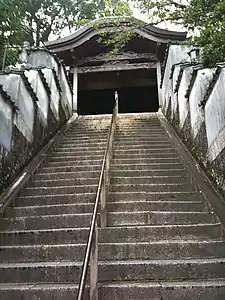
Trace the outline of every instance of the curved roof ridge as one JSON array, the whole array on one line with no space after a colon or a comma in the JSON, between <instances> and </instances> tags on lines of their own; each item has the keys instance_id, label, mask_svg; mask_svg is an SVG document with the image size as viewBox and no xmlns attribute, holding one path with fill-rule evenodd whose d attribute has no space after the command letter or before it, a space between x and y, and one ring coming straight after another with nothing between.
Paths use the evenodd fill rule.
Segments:
<instances>
[{"instance_id":1,"label":"curved roof ridge","mask_svg":"<svg viewBox=\"0 0 225 300\"><path fill-rule=\"evenodd\" d=\"M115 20L119 21L121 25L125 25L129 26L129 22L135 21L136 22L142 26L142 27L138 28L138 30L151 34L157 35L161 37L165 37L167 40L169 36L171 39L178 40L184 40L186 36L186 32L182 31L172 31L165 29L159 28L132 16L126 16L128 17L120 16L115 17L111 16L113 17L107 17L99 18L89 22L89 23L79 28L73 33L65 37L60 38L56 40L52 41L45 42L45 46L50 49L57 45L57 46L61 44L67 44L75 40L77 40L90 32L99 30L94 26L101 25L101 29L105 28L106 29L112 27L113 23Z\"/></svg>"}]
</instances>

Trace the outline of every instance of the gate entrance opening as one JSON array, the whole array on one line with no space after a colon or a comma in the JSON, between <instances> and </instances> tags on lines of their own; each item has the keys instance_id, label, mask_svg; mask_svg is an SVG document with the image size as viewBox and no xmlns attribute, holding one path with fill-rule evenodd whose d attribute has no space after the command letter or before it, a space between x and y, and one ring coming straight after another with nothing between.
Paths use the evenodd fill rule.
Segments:
<instances>
[{"instance_id":1,"label":"gate entrance opening","mask_svg":"<svg viewBox=\"0 0 225 300\"><path fill-rule=\"evenodd\" d=\"M158 111L159 106L158 101L158 92L156 87L133 87L128 88L124 88L118 89L119 101L119 113L133 113L150 112L154 112ZM84 91L80 91L78 95L78 113L82 115L107 114L112 114L115 92L114 88L109 90L98 90Z\"/></svg>"},{"instance_id":2,"label":"gate entrance opening","mask_svg":"<svg viewBox=\"0 0 225 300\"><path fill-rule=\"evenodd\" d=\"M78 113L83 115L92 114L111 114L112 112L115 94L115 91L118 91L119 101L119 113L157 112L159 107L158 98L158 93L156 75L156 68L146 70L138 70L114 72L106 72L91 74L81 74L78 80L79 84L78 101Z\"/></svg>"}]
</instances>

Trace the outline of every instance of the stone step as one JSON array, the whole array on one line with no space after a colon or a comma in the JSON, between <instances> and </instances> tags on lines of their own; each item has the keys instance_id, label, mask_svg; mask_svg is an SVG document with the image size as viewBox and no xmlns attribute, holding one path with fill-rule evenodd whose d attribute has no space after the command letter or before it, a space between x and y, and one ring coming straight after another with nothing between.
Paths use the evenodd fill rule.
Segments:
<instances>
[{"instance_id":1,"label":"stone step","mask_svg":"<svg viewBox=\"0 0 225 300\"><path fill-rule=\"evenodd\" d=\"M127 151L129 150L136 151L140 149L140 150L144 149L147 151L152 151L156 150L158 151L163 149L163 150L167 149L168 150L174 150L174 149L171 144L172 143L163 143L163 145L158 143L143 144L137 143L133 144L135 143L121 144L123 143L114 143L114 151L121 150Z\"/></svg>"},{"instance_id":2,"label":"stone step","mask_svg":"<svg viewBox=\"0 0 225 300\"><path fill-rule=\"evenodd\" d=\"M146 242L165 240L202 240L219 240L223 235L223 229L221 223L211 223L207 224L166 225L136 226L108 227L104 229L99 228L99 242L109 243ZM10 230L0 231L0 245L23 245L46 244L63 244L86 243L88 238L89 228L73 228L42 229L28 230Z\"/></svg>"},{"instance_id":3,"label":"stone step","mask_svg":"<svg viewBox=\"0 0 225 300\"><path fill-rule=\"evenodd\" d=\"M106 147L106 141L98 141L96 140L95 142L91 141L82 141L84 142L78 141L73 143L71 142L64 142L59 145L59 148L62 149L66 148L70 148L72 147L76 152L76 149L86 148L90 148L92 147L96 148L97 147L101 149L103 148L101 147Z\"/></svg>"},{"instance_id":4,"label":"stone step","mask_svg":"<svg viewBox=\"0 0 225 300\"><path fill-rule=\"evenodd\" d=\"M51 205L58 204L85 203L92 203L95 201L96 195L96 190L93 192L82 193L62 194L48 194L44 195L28 196L22 195L22 191L20 195L20 196L15 199L14 204L17 206L23 206L44 205Z\"/></svg>"},{"instance_id":5,"label":"stone step","mask_svg":"<svg viewBox=\"0 0 225 300\"><path fill-rule=\"evenodd\" d=\"M77 131L77 130L73 132L67 132L61 136L64 138L69 138L67 139L74 138L94 138L92 137L96 138L98 137L102 138L106 138L109 131L108 129L104 131L102 131L102 130L98 132L96 131L80 131L82 130Z\"/></svg>"},{"instance_id":6,"label":"stone step","mask_svg":"<svg viewBox=\"0 0 225 300\"><path fill-rule=\"evenodd\" d=\"M112 165L117 164L135 164L137 165L142 163L143 164L150 164L155 162L156 163L180 163L180 158L176 157L150 157L152 156L144 157L142 159L142 156L138 157L130 158L128 155L127 158L114 158L112 161Z\"/></svg>"},{"instance_id":7,"label":"stone step","mask_svg":"<svg viewBox=\"0 0 225 300\"><path fill-rule=\"evenodd\" d=\"M225 242L221 240L215 241L197 241L199 240L176 241L162 240L162 241L131 243L99 243L99 260L125 260L142 259L155 260L166 259L213 258L220 258L224 257L225 247ZM76 261L83 261L86 245L87 244L71 244L51 245L45 244L43 245L28 245L6 246L1 246L0 256L0 260L5 263L30 262L67 261L73 261L75 257Z\"/></svg>"},{"instance_id":8,"label":"stone step","mask_svg":"<svg viewBox=\"0 0 225 300\"><path fill-rule=\"evenodd\" d=\"M138 184L142 185L145 184L153 184L180 183L185 183L190 182L190 179L185 174L184 176L174 175L172 173L172 177L169 173L167 176L139 176L135 177L135 176L130 177L120 176L122 177L116 176L114 176L110 178L110 182L112 185L117 184L127 184L131 185Z\"/></svg>"},{"instance_id":9,"label":"stone step","mask_svg":"<svg viewBox=\"0 0 225 300\"><path fill-rule=\"evenodd\" d=\"M73 144L80 143L78 144L84 143L88 143L88 144L100 142L98 143L106 143L107 141L107 136L103 138L99 137L85 138L86 137L82 138L79 137L75 138L77 137L71 138L67 138L65 137L59 141L63 144Z\"/></svg>"},{"instance_id":10,"label":"stone step","mask_svg":"<svg viewBox=\"0 0 225 300\"><path fill-rule=\"evenodd\" d=\"M146 184L148 183L144 184L114 184L110 187L110 191L115 192L135 192L139 191L148 192L172 192L183 191L187 191L192 192L190 191L195 191L195 188L190 185L191 184L185 183L159 183L161 184L153 183Z\"/></svg>"},{"instance_id":11,"label":"stone step","mask_svg":"<svg viewBox=\"0 0 225 300\"><path fill-rule=\"evenodd\" d=\"M64 167L71 166L75 165L77 167L95 165L102 165L102 162L103 158L95 159L83 160L79 160L79 161L74 158L74 159L71 160L71 159L67 161L68 160L63 161L65 160L54 161L50 161L45 165L49 167L62 166Z\"/></svg>"},{"instance_id":12,"label":"stone step","mask_svg":"<svg viewBox=\"0 0 225 300\"><path fill-rule=\"evenodd\" d=\"M143 170L119 170L111 171L111 176L114 177L122 177L122 176L126 177L130 177L135 176L133 177L150 176L187 176L187 172L185 169L181 169L177 168L178 169L174 169L170 168L172 169L161 169ZM67 174L66 172L65 174Z\"/></svg>"},{"instance_id":13,"label":"stone step","mask_svg":"<svg viewBox=\"0 0 225 300\"><path fill-rule=\"evenodd\" d=\"M171 169L175 169L179 168L180 169L184 169L184 167L181 163L181 162L176 161L176 162L163 161L155 162L155 160L151 160L153 161L147 163L144 161L139 161L139 163L135 163L133 160L127 160L127 162L126 164L122 163L121 163L117 160L118 161L113 160L111 164L111 170L114 171L131 171L136 170L140 171L145 170L149 171L150 170ZM130 163L128 163L128 161L130 161Z\"/></svg>"},{"instance_id":14,"label":"stone step","mask_svg":"<svg viewBox=\"0 0 225 300\"><path fill-rule=\"evenodd\" d=\"M99 299L122 300L126 299L133 300L177 300L221 300L225 299L225 279L215 280L211 280L207 279L204 281L197 280L193 281L166 281L155 281L157 282L150 281L118 282L114 282L105 284L99 288Z\"/></svg>"},{"instance_id":15,"label":"stone step","mask_svg":"<svg viewBox=\"0 0 225 300\"><path fill-rule=\"evenodd\" d=\"M59 162L72 161L81 162L86 160L90 161L95 160L103 160L104 156L104 153L99 155L95 154L96 153L88 154L88 155L84 153L85 154L78 156L80 155L76 155L64 156L64 157L56 155L52 155L49 159L48 161L51 162Z\"/></svg>"},{"instance_id":16,"label":"stone step","mask_svg":"<svg viewBox=\"0 0 225 300\"><path fill-rule=\"evenodd\" d=\"M211 259L167 260L143 260L109 261L99 262L99 281L116 281L153 280L171 280L173 277L173 281L178 280L198 280L223 278L225 271L225 259L219 258ZM78 283L82 265L82 262L60 262L55 262L18 263L8 264L0 264L0 283L7 283L14 282L21 283L33 283L37 282L41 283Z\"/></svg>"},{"instance_id":17,"label":"stone step","mask_svg":"<svg viewBox=\"0 0 225 300\"><path fill-rule=\"evenodd\" d=\"M170 201L203 201L203 198L201 194L194 192L135 192L120 192L109 192L108 201L116 202L119 201L135 202L146 201L163 201L161 202ZM15 205L19 206L46 205L56 204L87 203L94 203L96 196L96 190L95 192L89 193L64 194L59 195L59 194L48 195L25 196L21 194L19 197L15 199Z\"/></svg>"},{"instance_id":18,"label":"stone step","mask_svg":"<svg viewBox=\"0 0 225 300\"><path fill-rule=\"evenodd\" d=\"M41 196L49 195L62 194L60 195L66 194L70 194L91 192L92 193L97 192L97 184L87 185L83 185L79 184L81 185L65 186L46 186L32 187L28 187L22 190L21 195L24 196L30 196L43 195Z\"/></svg>"},{"instance_id":19,"label":"stone step","mask_svg":"<svg viewBox=\"0 0 225 300\"><path fill-rule=\"evenodd\" d=\"M183 224L190 224L207 223L216 222L216 218L214 214L209 212L194 212L188 211L190 212L170 211L137 211L133 212L125 212L107 213L107 222L108 226L144 225L149 225L176 224L174 225Z\"/></svg>"},{"instance_id":20,"label":"stone step","mask_svg":"<svg viewBox=\"0 0 225 300\"><path fill-rule=\"evenodd\" d=\"M144 147L141 149L142 148L132 149L119 149L115 148L113 154L114 152L114 156L121 155L125 155L123 154L130 155L138 155L155 154L160 154L158 153L165 154L172 154L170 153L176 154L176 153L172 147L170 148L158 148L149 149Z\"/></svg>"},{"instance_id":21,"label":"stone step","mask_svg":"<svg viewBox=\"0 0 225 300\"><path fill-rule=\"evenodd\" d=\"M99 180L100 172L101 171L79 171L77 172L55 172L43 173L39 172L35 174L32 176L32 180L56 180L74 178L78 179L93 178L98 178ZM176 172L171 172L175 175L177 175ZM178 173L178 171L177 170L178 175L181 174L182 174L182 172Z\"/></svg>"},{"instance_id":22,"label":"stone step","mask_svg":"<svg viewBox=\"0 0 225 300\"><path fill-rule=\"evenodd\" d=\"M101 168L102 164L98 162L98 163L93 164L89 165L75 165L73 164L61 165L54 164L49 166L45 166L40 169L41 174L42 173L46 173L53 172L55 173L60 172L77 172L92 171L101 170Z\"/></svg>"},{"instance_id":23,"label":"stone step","mask_svg":"<svg viewBox=\"0 0 225 300\"><path fill-rule=\"evenodd\" d=\"M126 299L133 300L147 300L151 299L158 300L166 299L181 300L224 300L225 296L225 279L219 279L221 280L189 281L183 281L179 282L169 281L168 282L158 281L124 282L100 283L98 291L99 299L122 300ZM40 284L42 283L35 284L14 283L10 284L0 284L1 300L21 299L25 300L36 299L46 300L53 299L59 299L72 300L76 299L76 296L78 285L74 284ZM85 295L85 300L89 300L88 288Z\"/></svg>"},{"instance_id":24,"label":"stone step","mask_svg":"<svg viewBox=\"0 0 225 300\"><path fill-rule=\"evenodd\" d=\"M130 147L137 146L141 146L142 148L146 146L150 146L157 145L157 148L162 147L171 147L171 142L168 140L166 140L158 139L157 138L153 140L135 140L137 139L129 140L115 140L114 143L115 147L122 146L129 146L130 144Z\"/></svg>"},{"instance_id":25,"label":"stone step","mask_svg":"<svg viewBox=\"0 0 225 300\"><path fill-rule=\"evenodd\" d=\"M168 224L176 225L206 223L211 223L216 222L216 218L213 213L203 212L184 212L158 211L139 211L135 212L115 212L117 213L109 212L107 215L107 226L146 225L164 225ZM27 216L12 218L3 218L1 222L1 228L7 230L16 230L54 228L60 228L77 227L81 228L90 226L90 224L92 213L77 213L75 214L47 215L31 216Z\"/></svg>"},{"instance_id":26,"label":"stone step","mask_svg":"<svg viewBox=\"0 0 225 300\"><path fill-rule=\"evenodd\" d=\"M109 192L108 201L114 202L121 201L133 202L148 201L159 201L163 202L168 201L186 201L190 202L195 201L203 201L203 198L201 194L194 192L136 192L138 191L132 192L120 192ZM15 205L20 206L46 205L62 204L87 203L94 203L96 196L96 191L89 193L56 194L52 194L27 196L21 194L20 196L15 199Z\"/></svg>"},{"instance_id":27,"label":"stone step","mask_svg":"<svg viewBox=\"0 0 225 300\"><path fill-rule=\"evenodd\" d=\"M181 211L186 212L190 211L190 206L193 211L202 212L207 211L207 207L203 202L197 201L138 201L132 202L134 201L125 202L119 201L121 202L107 202L107 212L122 212L129 211L127 212L138 211ZM86 203L66 204L62 202L61 204L41 205L35 204L28 206L24 206L8 207L6 210L5 216L10 217L16 217L46 215L64 214L79 213L92 213L94 208L94 201L91 203Z\"/></svg>"},{"instance_id":28,"label":"stone step","mask_svg":"<svg viewBox=\"0 0 225 300\"><path fill-rule=\"evenodd\" d=\"M89 145L91 146L82 146L76 147L77 143L76 145L69 146L65 146L62 144L57 146L54 150L55 153L60 152L83 152L81 153L86 152L90 153L98 151L97 152L101 151L99 152L105 151L105 148L106 144L104 143L105 144L95 146Z\"/></svg>"},{"instance_id":29,"label":"stone step","mask_svg":"<svg viewBox=\"0 0 225 300\"><path fill-rule=\"evenodd\" d=\"M120 153L118 154L114 153L113 155L113 159L139 159L143 161L150 159L168 159L170 158L175 159L179 159L178 155L174 152L169 153L167 152L163 153L163 152L154 153L156 152L137 153L129 153L123 152L125 153Z\"/></svg>"},{"instance_id":30,"label":"stone step","mask_svg":"<svg viewBox=\"0 0 225 300\"><path fill-rule=\"evenodd\" d=\"M85 185L97 185L99 180L99 177L91 178L76 178L76 174L74 177L69 177L65 179L52 179L46 180L33 180L29 186L30 188L33 187L56 187L67 186L72 187L70 186Z\"/></svg>"},{"instance_id":31,"label":"stone step","mask_svg":"<svg viewBox=\"0 0 225 300\"><path fill-rule=\"evenodd\" d=\"M56 150L50 155L54 157L55 156L64 158L68 156L86 156L90 155L94 156L95 155L100 156L101 154L103 158L105 151L105 149L103 149L95 151L91 149L83 150L79 150L75 151L71 149L71 151L61 151L56 149Z\"/></svg>"},{"instance_id":32,"label":"stone step","mask_svg":"<svg viewBox=\"0 0 225 300\"><path fill-rule=\"evenodd\" d=\"M120 135L116 135L114 140L116 144L117 143L125 143L129 142L132 143L133 141L143 143L151 143L160 142L158 143L168 142L166 143L170 142L169 138L167 135L163 134L156 134L158 135L141 136L143 135L132 136Z\"/></svg>"}]
</instances>

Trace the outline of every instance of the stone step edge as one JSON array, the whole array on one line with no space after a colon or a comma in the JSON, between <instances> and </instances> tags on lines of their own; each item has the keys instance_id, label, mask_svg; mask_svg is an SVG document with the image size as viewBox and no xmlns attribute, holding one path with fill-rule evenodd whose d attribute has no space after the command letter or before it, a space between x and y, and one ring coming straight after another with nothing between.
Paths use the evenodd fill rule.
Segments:
<instances>
[{"instance_id":1,"label":"stone step edge","mask_svg":"<svg viewBox=\"0 0 225 300\"><path fill-rule=\"evenodd\" d=\"M108 200L107 205L112 205L129 204L127 205L138 204L182 204L203 204L204 206L204 202L200 201L179 201L174 200L164 201L165 200L151 201L144 200L142 201L109 201ZM31 205L19 206L13 207L15 206L10 206L7 208L15 210L24 209L43 208L60 207L65 206L63 207L78 206L94 206L94 202L85 202L81 203L63 203L59 204L39 205Z\"/></svg>"},{"instance_id":2,"label":"stone step edge","mask_svg":"<svg viewBox=\"0 0 225 300\"><path fill-rule=\"evenodd\" d=\"M130 288L138 286L138 287L149 288L155 287L156 288L177 288L204 287L202 288L211 287L221 287L225 286L225 279L222 278L218 280L217 279L199 280L191 281L187 280L183 281L146 281L142 280L136 281L126 281L128 282L119 281L103 283L99 282L99 288L109 287L116 288L130 287ZM0 283L0 291L7 291L16 290L20 291L33 290L54 290L58 291L65 289L65 290L72 289L77 289L79 284L74 284L46 283L27 283L21 282L22 283L14 282L16 283ZM88 283L87 286L88 288Z\"/></svg>"},{"instance_id":3,"label":"stone step edge","mask_svg":"<svg viewBox=\"0 0 225 300\"><path fill-rule=\"evenodd\" d=\"M213 264L220 263L218 264L225 263L225 258L206 258L202 259L198 258L199 259L192 259L160 260L122 260L112 261L108 260L104 261L99 261L99 265L108 265L108 266L112 265L116 266L131 265L157 265L163 265L168 266L172 264L173 265L192 264L199 265L197 264L203 265L209 263ZM44 267L42 268L49 267L63 267L78 266L78 267L83 265L83 263L78 261L62 261L58 262L37 262L15 263L6 263L0 264L0 269L5 269L16 268L17 270L20 268L24 269L25 268L37 268Z\"/></svg>"},{"instance_id":4,"label":"stone step edge","mask_svg":"<svg viewBox=\"0 0 225 300\"><path fill-rule=\"evenodd\" d=\"M199 227L199 228L203 227L203 228L208 226L212 227L216 227L221 226L222 222L214 222L212 223L206 223L186 224L176 224L170 225L172 224L162 225L125 225L126 229L140 229L144 228L152 229L150 228L159 229L168 229L179 228L181 229L193 227ZM4 230L0 230L0 234L11 234L15 235L21 233L37 233L39 234L43 232L43 233L50 232L63 232L67 231L71 232L72 231L77 232L83 230L89 231L90 227L67 227L65 228L56 228L48 229L50 228L41 229L13 230L14 231ZM118 226L109 226L105 228L99 228L100 231L115 230L125 229L124 228L124 226L120 226L116 225Z\"/></svg>"},{"instance_id":5,"label":"stone step edge","mask_svg":"<svg viewBox=\"0 0 225 300\"><path fill-rule=\"evenodd\" d=\"M225 244L225 239L224 241L221 237L220 239L198 240L164 240L145 242L114 242L99 242L98 245L101 246L121 246L125 245L134 246L157 245L162 245L160 246L167 245L198 245L219 244ZM43 244L21 245L7 245L1 246L1 249L18 249L43 248L41 247L48 248L75 247L79 247L86 246L86 243L67 243L63 244ZM187 257L189 258L183 258L183 260L188 260L191 258Z\"/></svg>"},{"instance_id":6,"label":"stone step edge","mask_svg":"<svg viewBox=\"0 0 225 300\"><path fill-rule=\"evenodd\" d=\"M185 212L175 211L139 211L131 212L127 211L123 212L110 212L106 214L110 217L110 215L119 215L123 214L132 215L148 214L165 215L170 215L168 214L175 215L193 215L191 214L198 215L214 215L214 213L213 211L205 212L187 211L189 212L183 211ZM88 216L92 217L92 213L74 213L70 214L60 214L38 215L12 217L5 217L1 219L4 220L11 220L28 219L43 218L66 217L73 216L75 217Z\"/></svg>"}]
</instances>

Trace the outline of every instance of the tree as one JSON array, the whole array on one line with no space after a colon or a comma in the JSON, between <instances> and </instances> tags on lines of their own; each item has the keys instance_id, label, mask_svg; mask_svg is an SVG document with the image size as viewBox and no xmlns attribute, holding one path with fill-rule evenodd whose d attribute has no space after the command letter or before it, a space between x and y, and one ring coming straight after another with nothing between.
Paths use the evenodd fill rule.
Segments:
<instances>
[{"instance_id":1,"label":"tree","mask_svg":"<svg viewBox=\"0 0 225 300\"><path fill-rule=\"evenodd\" d=\"M94 0L90 1L78 0L25 0L25 12L24 10L25 19L28 30L27 38L29 42L33 45L39 46L41 41L43 42L48 40L51 33L58 35L60 34L62 30L66 27L68 27L69 31L72 27L76 27L85 19L91 20L95 18L98 10L100 10L104 5L103 0Z\"/></svg>"},{"instance_id":2,"label":"tree","mask_svg":"<svg viewBox=\"0 0 225 300\"><path fill-rule=\"evenodd\" d=\"M224 33L225 25L225 0L219 0L163 0L159 1L155 0L139 0L135 2L138 8L143 12L147 12L151 24L157 24L166 21L181 25L189 32L189 41L202 48L203 57L203 62L206 66L210 66L219 61L223 61L225 58L225 37Z\"/></svg>"},{"instance_id":3,"label":"tree","mask_svg":"<svg viewBox=\"0 0 225 300\"><path fill-rule=\"evenodd\" d=\"M109 47L110 51L109 50L109 55L115 55L120 52L130 39L135 35L132 29L134 26L134 19L133 22L130 18L133 14L128 2L125 0L105 0L104 5L104 9L100 11L98 15L104 19L103 24L108 17L108 21L111 25L112 29L111 31L102 32L99 37L98 42L105 45ZM96 25L96 30L101 26L101 22ZM121 21L123 21L125 25L121 25Z\"/></svg>"},{"instance_id":4,"label":"tree","mask_svg":"<svg viewBox=\"0 0 225 300\"><path fill-rule=\"evenodd\" d=\"M25 25L23 21L23 0L0 0L0 64L1 66L5 50L6 45L12 46L16 44L20 45L24 37L25 29ZM15 60L15 51L8 50L7 60L7 64L13 63Z\"/></svg>"},{"instance_id":5,"label":"tree","mask_svg":"<svg viewBox=\"0 0 225 300\"><path fill-rule=\"evenodd\" d=\"M15 63L18 57L17 52L13 50L10 50L10 46L21 45L25 40L29 41L31 46L39 46L41 42L47 41L52 33L59 36L65 27L69 29L78 27L87 20L89 21L95 19L99 11L104 8L104 0L0 0L0 60L1 66L4 55L4 50L6 45L9 46L7 52L7 65Z\"/></svg>"}]
</instances>

